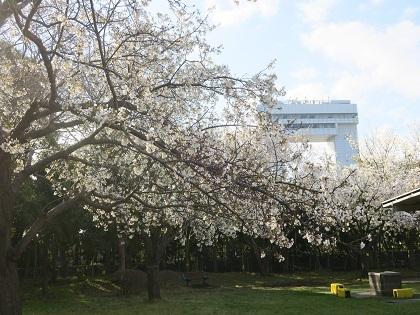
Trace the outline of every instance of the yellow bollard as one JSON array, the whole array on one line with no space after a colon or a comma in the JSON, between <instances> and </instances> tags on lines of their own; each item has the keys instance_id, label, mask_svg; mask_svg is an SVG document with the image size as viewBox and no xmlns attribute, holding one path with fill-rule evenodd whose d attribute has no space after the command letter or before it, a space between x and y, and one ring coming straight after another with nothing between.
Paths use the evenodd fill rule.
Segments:
<instances>
[{"instance_id":1,"label":"yellow bollard","mask_svg":"<svg viewBox=\"0 0 420 315\"><path fill-rule=\"evenodd\" d=\"M340 288L344 288L343 284L337 283L331 283L330 288L331 294L337 295L337 289Z\"/></svg>"},{"instance_id":2,"label":"yellow bollard","mask_svg":"<svg viewBox=\"0 0 420 315\"><path fill-rule=\"evenodd\" d=\"M351 296L351 291L349 289L341 288L337 288L337 296L343 298L350 298Z\"/></svg>"},{"instance_id":3,"label":"yellow bollard","mask_svg":"<svg viewBox=\"0 0 420 315\"><path fill-rule=\"evenodd\" d=\"M398 299L407 298L412 298L413 296L413 290L410 288L406 288L402 289L393 289L393 294L394 298Z\"/></svg>"}]
</instances>

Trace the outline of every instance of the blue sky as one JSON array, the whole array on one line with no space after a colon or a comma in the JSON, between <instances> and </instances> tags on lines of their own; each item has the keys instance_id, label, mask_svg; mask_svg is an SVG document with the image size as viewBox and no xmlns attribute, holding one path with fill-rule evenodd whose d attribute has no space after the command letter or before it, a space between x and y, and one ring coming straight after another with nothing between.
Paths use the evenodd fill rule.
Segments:
<instances>
[{"instance_id":1,"label":"blue sky","mask_svg":"<svg viewBox=\"0 0 420 315\"><path fill-rule=\"evenodd\" d=\"M278 76L278 86L285 86L287 93L286 98L333 99L350 99L359 106L359 136L364 137L379 129L390 129L402 134L408 133L408 126L419 122L420 118L420 0L367 0L363 1L349 0L257 0L257 2L240 0L237 6L233 0L197 0L187 2L193 4L204 11L213 8L210 14L211 21L219 26L209 36L210 42L217 45L222 44L225 49L218 58L220 62L227 64L235 74L253 73L264 68L273 58L277 60L274 70Z\"/></svg>"}]
</instances>

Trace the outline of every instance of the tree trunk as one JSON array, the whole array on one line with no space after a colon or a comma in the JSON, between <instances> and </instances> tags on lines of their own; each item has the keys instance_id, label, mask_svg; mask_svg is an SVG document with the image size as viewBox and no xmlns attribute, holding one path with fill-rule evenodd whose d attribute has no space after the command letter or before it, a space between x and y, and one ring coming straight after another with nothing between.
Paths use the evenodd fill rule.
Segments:
<instances>
[{"instance_id":1,"label":"tree trunk","mask_svg":"<svg viewBox=\"0 0 420 315\"><path fill-rule=\"evenodd\" d=\"M34 255L33 272L33 279L37 279L39 273L38 270L38 256L39 246L37 241L35 242L34 243Z\"/></svg>"},{"instance_id":2,"label":"tree trunk","mask_svg":"<svg viewBox=\"0 0 420 315\"><path fill-rule=\"evenodd\" d=\"M126 274L126 246L125 241L121 238L118 239L119 259L119 267L120 281L122 293L123 295L127 295L128 293L128 280Z\"/></svg>"},{"instance_id":3,"label":"tree trunk","mask_svg":"<svg viewBox=\"0 0 420 315\"><path fill-rule=\"evenodd\" d=\"M126 272L126 258L125 245L125 241L122 239L120 239L119 242L119 249L120 265L119 269L120 273L120 279L122 282L125 278Z\"/></svg>"},{"instance_id":4,"label":"tree trunk","mask_svg":"<svg viewBox=\"0 0 420 315\"><path fill-rule=\"evenodd\" d=\"M213 245L212 250L213 269L213 272L217 272L219 271L218 266L218 250L217 245Z\"/></svg>"},{"instance_id":5,"label":"tree trunk","mask_svg":"<svg viewBox=\"0 0 420 315\"><path fill-rule=\"evenodd\" d=\"M26 255L25 260L25 266L23 276L21 279L23 281L28 278L32 269L31 265L32 259L31 261L32 255Z\"/></svg>"},{"instance_id":6,"label":"tree trunk","mask_svg":"<svg viewBox=\"0 0 420 315\"><path fill-rule=\"evenodd\" d=\"M327 257L326 268L329 272L331 270L330 259L330 255L331 254L327 253Z\"/></svg>"},{"instance_id":7,"label":"tree trunk","mask_svg":"<svg viewBox=\"0 0 420 315\"><path fill-rule=\"evenodd\" d=\"M17 244L13 246L11 242L11 234L15 213L15 207L16 193L20 189L12 180L13 169L11 156L0 148L0 315L21 314L21 304L19 296L19 279L16 267L16 262L22 254L26 247L48 221L50 219L66 210L70 207L76 205L77 199L72 199L67 202L63 202L53 208L46 213L41 213L39 217L35 220L27 232ZM2 135L0 131L0 145L3 141Z\"/></svg>"},{"instance_id":8,"label":"tree trunk","mask_svg":"<svg viewBox=\"0 0 420 315\"><path fill-rule=\"evenodd\" d=\"M189 272L190 270L191 272L191 263L190 246L190 237L188 229L186 234L185 249L185 271Z\"/></svg>"},{"instance_id":9,"label":"tree trunk","mask_svg":"<svg viewBox=\"0 0 420 315\"><path fill-rule=\"evenodd\" d=\"M57 257L58 255L57 250L58 252L57 246L57 242L55 238L51 250L51 281L54 282L57 280Z\"/></svg>"},{"instance_id":10,"label":"tree trunk","mask_svg":"<svg viewBox=\"0 0 420 315\"><path fill-rule=\"evenodd\" d=\"M406 242L408 250L407 255L408 253L408 268L413 269L415 269L416 265L416 249L417 231L415 230L411 230L413 231L409 231L406 240Z\"/></svg>"},{"instance_id":11,"label":"tree trunk","mask_svg":"<svg viewBox=\"0 0 420 315\"><path fill-rule=\"evenodd\" d=\"M68 266L66 254L66 248L62 245L60 248L59 254L60 264L60 276L63 278L67 278L68 272Z\"/></svg>"},{"instance_id":12,"label":"tree trunk","mask_svg":"<svg viewBox=\"0 0 420 315\"><path fill-rule=\"evenodd\" d=\"M19 280L17 270L15 263L7 261L2 254L0 258L0 315L16 315L21 314L21 303L19 293Z\"/></svg>"},{"instance_id":13,"label":"tree trunk","mask_svg":"<svg viewBox=\"0 0 420 315\"><path fill-rule=\"evenodd\" d=\"M19 280L15 262L11 260L10 255L12 249L11 240L11 231L14 212L14 203L15 197L12 190L11 177L11 160L10 155L4 152L0 148L0 315L12 315L21 314L21 305L19 293Z\"/></svg>"},{"instance_id":14,"label":"tree trunk","mask_svg":"<svg viewBox=\"0 0 420 315\"><path fill-rule=\"evenodd\" d=\"M148 294L149 301L161 300L160 288L159 273L159 267L161 259L170 240L169 232L162 232L160 226L155 228L151 229L150 235L145 236L146 251L147 269Z\"/></svg>"},{"instance_id":15,"label":"tree trunk","mask_svg":"<svg viewBox=\"0 0 420 315\"><path fill-rule=\"evenodd\" d=\"M321 254L319 248L316 249L315 258L315 271L319 271L322 267L321 262L321 257L320 259Z\"/></svg>"},{"instance_id":16,"label":"tree trunk","mask_svg":"<svg viewBox=\"0 0 420 315\"><path fill-rule=\"evenodd\" d=\"M45 296L47 293L49 278L49 268L48 249L48 242L44 241L42 246L40 250L41 250L42 264L41 268L42 272L41 277L41 282L42 294Z\"/></svg>"},{"instance_id":17,"label":"tree trunk","mask_svg":"<svg viewBox=\"0 0 420 315\"><path fill-rule=\"evenodd\" d=\"M148 297L149 301L161 300L159 277L159 270L160 258L161 244L160 233L159 229L155 229L148 238L146 242L147 243L146 247L147 271L147 275Z\"/></svg>"},{"instance_id":18,"label":"tree trunk","mask_svg":"<svg viewBox=\"0 0 420 315\"><path fill-rule=\"evenodd\" d=\"M104 255L104 259L105 271L106 275L110 275L111 274L113 270L112 259L112 249L108 249L110 248L106 249L105 250Z\"/></svg>"},{"instance_id":19,"label":"tree trunk","mask_svg":"<svg viewBox=\"0 0 420 315\"><path fill-rule=\"evenodd\" d=\"M152 265L147 267L147 277L148 293L148 297L150 301L161 299L160 289L159 272L159 265Z\"/></svg>"},{"instance_id":20,"label":"tree trunk","mask_svg":"<svg viewBox=\"0 0 420 315\"><path fill-rule=\"evenodd\" d=\"M245 272L245 244L242 243L241 246L241 272Z\"/></svg>"},{"instance_id":21,"label":"tree trunk","mask_svg":"<svg viewBox=\"0 0 420 315\"><path fill-rule=\"evenodd\" d=\"M254 252L258 265L260 273L263 276L267 275L269 273L267 259L264 258L266 257L262 257L262 253L254 238L250 237L250 242Z\"/></svg>"},{"instance_id":22,"label":"tree trunk","mask_svg":"<svg viewBox=\"0 0 420 315\"><path fill-rule=\"evenodd\" d=\"M362 278L366 278L368 274L369 264L369 260L366 254L367 253L361 252L360 255L360 260L361 276Z\"/></svg>"}]
</instances>

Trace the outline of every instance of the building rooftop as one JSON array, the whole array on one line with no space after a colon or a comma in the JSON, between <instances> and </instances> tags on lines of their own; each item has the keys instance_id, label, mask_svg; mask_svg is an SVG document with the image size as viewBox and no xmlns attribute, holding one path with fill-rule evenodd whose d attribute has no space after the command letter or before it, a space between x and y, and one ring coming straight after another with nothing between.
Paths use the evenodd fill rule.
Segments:
<instances>
[{"instance_id":1,"label":"building rooftop","mask_svg":"<svg viewBox=\"0 0 420 315\"><path fill-rule=\"evenodd\" d=\"M351 101L349 100L309 100L305 99L305 100L294 99L290 99L283 102L279 102L285 104L351 104Z\"/></svg>"},{"instance_id":2,"label":"building rooftop","mask_svg":"<svg viewBox=\"0 0 420 315\"><path fill-rule=\"evenodd\" d=\"M397 196L383 202L382 205L385 208L389 208L391 207L398 211L413 211L420 210L420 187L418 188L413 190Z\"/></svg>"},{"instance_id":3,"label":"building rooftop","mask_svg":"<svg viewBox=\"0 0 420 315\"><path fill-rule=\"evenodd\" d=\"M319 114L341 114L346 113L357 114L357 104L352 104L350 100L289 100L284 102L279 102L279 104L273 108L268 111L272 114L292 114L296 113Z\"/></svg>"}]
</instances>

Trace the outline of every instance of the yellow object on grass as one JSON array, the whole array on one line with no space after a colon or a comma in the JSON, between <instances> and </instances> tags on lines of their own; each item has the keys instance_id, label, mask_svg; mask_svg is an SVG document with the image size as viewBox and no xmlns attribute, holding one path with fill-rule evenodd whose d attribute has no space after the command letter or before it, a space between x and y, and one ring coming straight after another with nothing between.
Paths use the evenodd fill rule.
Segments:
<instances>
[{"instance_id":1,"label":"yellow object on grass","mask_svg":"<svg viewBox=\"0 0 420 315\"><path fill-rule=\"evenodd\" d=\"M337 296L343 298L349 298L351 297L351 293L349 289L343 288L337 288Z\"/></svg>"},{"instance_id":2,"label":"yellow object on grass","mask_svg":"<svg viewBox=\"0 0 420 315\"><path fill-rule=\"evenodd\" d=\"M394 298L400 299L405 298L412 298L413 296L413 290L410 288L406 288L402 289L393 289L393 294Z\"/></svg>"},{"instance_id":3,"label":"yellow object on grass","mask_svg":"<svg viewBox=\"0 0 420 315\"><path fill-rule=\"evenodd\" d=\"M330 288L331 293L335 295L337 295L337 289L340 288L344 288L344 285L340 283L331 283Z\"/></svg>"}]
</instances>

